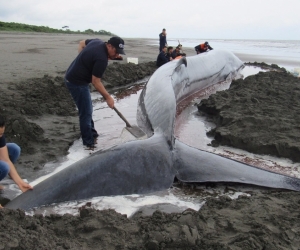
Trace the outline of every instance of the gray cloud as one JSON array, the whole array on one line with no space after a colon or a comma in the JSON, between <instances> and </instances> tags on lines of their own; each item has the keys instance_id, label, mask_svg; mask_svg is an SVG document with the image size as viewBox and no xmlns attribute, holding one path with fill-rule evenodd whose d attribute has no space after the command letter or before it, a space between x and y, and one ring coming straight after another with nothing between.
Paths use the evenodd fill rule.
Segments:
<instances>
[{"instance_id":1,"label":"gray cloud","mask_svg":"<svg viewBox=\"0 0 300 250\"><path fill-rule=\"evenodd\" d=\"M166 28L169 37L203 38L246 39L300 39L300 33L295 31L299 28L300 24L299 14L300 0L242 0L212 0L208 1L194 0L183 1L179 0L166 1L160 0L145 1L131 0L124 1L116 0L91 0L77 1L52 0L47 2L34 0L12 0L8 1L0 0L0 21L19 22L37 25L42 25L57 28L67 25L73 30L84 30L90 28L94 30L104 29L125 37L143 37L156 38L162 28Z\"/></svg>"}]
</instances>

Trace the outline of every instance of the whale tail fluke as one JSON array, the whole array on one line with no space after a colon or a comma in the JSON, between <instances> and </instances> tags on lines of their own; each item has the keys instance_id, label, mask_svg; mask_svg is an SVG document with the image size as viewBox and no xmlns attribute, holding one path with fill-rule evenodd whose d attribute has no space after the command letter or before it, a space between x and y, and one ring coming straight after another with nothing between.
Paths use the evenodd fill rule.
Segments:
<instances>
[{"instance_id":1,"label":"whale tail fluke","mask_svg":"<svg viewBox=\"0 0 300 250\"><path fill-rule=\"evenodd\" d=\"M163 136L154 136L148 139L128 142L104 151L99 151L75 163L38 184L33 189L22 194L7 204L6 208L16 209L18 208L26 210L44 205L66 201L80 200L100 196L106 196L149 193L166 189L172 185L174 178L174 171L172 167L172 157L168 145Z\"/></svg>"},{"instance_id":2,"label":"whale tail fluke","mask_svg":"<svg viewBox=\"0 0 300 250\"><path fill-rule=\"evenodd\" d=\"M295 178L272 172L222 157L211 153L196 149L176 140L175 145L175 166L177 179L183 182L190 183L219 182L226 182L250 184L259 186L291 190L300 191L300 179Z\"/></svg>"}]
</instances>

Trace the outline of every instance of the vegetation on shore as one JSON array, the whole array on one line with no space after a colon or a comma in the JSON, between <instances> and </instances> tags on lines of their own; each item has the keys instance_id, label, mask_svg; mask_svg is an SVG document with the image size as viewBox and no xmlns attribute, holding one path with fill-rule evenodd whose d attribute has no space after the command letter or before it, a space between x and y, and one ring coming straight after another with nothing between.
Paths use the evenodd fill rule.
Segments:
<instances>
[{"instance_id":1,"label":"vegetation on shore","mask_svg":"<svg viewBox=\"0 0 300 250\"><path fill-rule=\"evenodd\" d=\"M79 31L81 30L75 31L71 31L68 26L65 26L60 29L57 29L51 28L47 26L40 26L24 24L20 23L10 22L4 22L0 21L0 31L10 31L31 32L36 32L53 33L82 34L90 34L107 35L112 36L116 35L108 31L104 30L95 31L91 29L88 29L84 31Z\"/></svg>"}]
</instances>

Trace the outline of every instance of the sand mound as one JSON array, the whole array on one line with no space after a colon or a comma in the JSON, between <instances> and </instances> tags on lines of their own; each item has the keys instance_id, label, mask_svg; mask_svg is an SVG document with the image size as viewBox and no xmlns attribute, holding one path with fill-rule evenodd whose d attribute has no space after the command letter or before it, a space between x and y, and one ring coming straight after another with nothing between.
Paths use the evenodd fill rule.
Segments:
<instances>
[{"instance_id":1,"label":"sand mound","mask_svg":"<svg viewBox=\"0 0 300 250\"><path fill-rule=\"evenodd\" d=\"M136 65L136 64L129 63L125 64L120 64L116 62L108 66L103 77L103 81L106 88L110 88L114 87L127 85L142 79L146 77L147 76L152 75L157 68L156 63L154 62L141 63Z\"/></svg>"},{"instance_id":2,"label":"sand mound","mask_svg":"<svg viewBox=\"0 0 300 250\"><path fill-rule=\"evenodd\" d=\"M167 214L157 211L151 216L146 217L136 216L130 219L112 210L98 211L87 208L82 209L79 216L64 215L64 216L55 215L43 217L42 215L26 216L21 210L13 211L5 209L0 209L0 238L0 249L128 249L266 249L298 249L300 242L300 220L298 212L300 201L300 194L295 192L266 192L262 194L255 194L251 197L243 196L236 200L232 200L228 197L210 198L200 211L187 210L182 213Z\"/></svg>"},{"instance_id":3,"label":"sand mound","mask_svg":"<svg viewBox=\"0 0 300 250\"><path fill-rule=\"evenodd\" d=\"M199 110L213 116L217 127L211 132L214 136L214 140L212 143L214 146L225 145L243 149L256 154L268 154L281 157L285 157L297 162L300 162L300 135L299 131L300 117L299 111L300 107L300 79L293 76L286 72L260 72L258 75L250 76L243 80L233 81L229 90L218 92L207 99L202 101L198 106Z\"/></svg>"},{"instance_id":4,"label":"sand mound","mask_svg":"<svg viewBox=\"0 0 300 250\"><path fill-rule=\"evenodd\" d=\"M70 144L78 137L78 133L73 130L73 126L78 127L75 107L63 81L63 77L50 77L46 75L41 78L28 79L16 84L2 84L0 93L2 102L1 114L6 117L6 128L5 135L8 142L14 142L21 146L22 152L22 156L18 162L17 166L21 164L22 168L18 169L23 177L29 179L34 178L31 173L41 168L45 162L52 160L66 153Z\"/></svg>"}]
</instances>

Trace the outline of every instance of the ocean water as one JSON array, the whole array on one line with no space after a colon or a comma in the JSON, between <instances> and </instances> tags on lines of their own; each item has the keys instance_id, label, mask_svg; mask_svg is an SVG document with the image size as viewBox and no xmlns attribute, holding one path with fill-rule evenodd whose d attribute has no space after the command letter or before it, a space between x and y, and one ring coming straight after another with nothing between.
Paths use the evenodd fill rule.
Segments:
<instances>
[{"instance_id":1,"label":"ocean water","mask_svg":"<svg viewBox=\"0 0 300 250\"><path fill-rule=\"evenodd\" d=\"M177 46L179 42L183 45L183 52L185 48L193 48L197 45L206 41L208 41L211 47L215 49L221 49L228 50L238 55L242 54L247 58L253 58L251 61L274 63L286 68L287 70L294 71L300 68L300 40L240 40L234 39L230 40L226 39L198 39L176 38L167 39L168 45L173 47ZM156 45L158 46L158 40L154 39L153 40L149 40L149 44Z\"/></svg>"}]
</instances>

